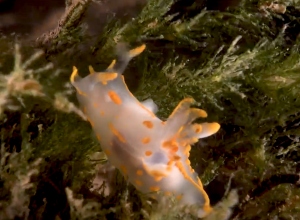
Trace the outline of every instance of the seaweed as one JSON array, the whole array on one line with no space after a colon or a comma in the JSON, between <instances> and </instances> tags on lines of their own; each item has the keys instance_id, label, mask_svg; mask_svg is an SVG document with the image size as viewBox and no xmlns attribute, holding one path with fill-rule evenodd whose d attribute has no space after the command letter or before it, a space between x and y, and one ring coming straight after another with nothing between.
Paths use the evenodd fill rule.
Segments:
<instances>
[{"instance_id":1,"label":"seaweed","mask_svg":"<svg viewBox=\"0 0 300 220\"><path fill-rule=\"evenodd\" d=\"M299 124L300 117L299 76L299 20L300 14L298 1L273 2L245 0L218 11L206 1L191 1L187 2L171 0L149 0L138 15L129 21L123 22L112 16L103 31L96 38L87 34L84 19L91 1L67 1L66 12L55 30L42 36L34 43L29 44L13 36L0 35L0 122L1 128L0 219L197 219L193 214L195 207L178 207L175 200L171 199L159 203L135 190L121 175L118 171L108 166L106 158L76 102L75 94L68 80L73 65L86 69L91 63L96 70L102 70L114 57L114 48L121 41L133 46L142 43L147 45L146 51L133 62L125 72L125 79L134 95L141 101L151 97L159 107L158 116L165 120L180 100L185 97L192 97L197 101L197 105L209 113L208 121L218 121L222 129L214 136L200 141L192 147L190 158L193 166L199 175L215 209L206 219L284 219L297 218L299 210ZM98 4L106 4L100 1L94 0Z\"/></svg>"}]
</instances>

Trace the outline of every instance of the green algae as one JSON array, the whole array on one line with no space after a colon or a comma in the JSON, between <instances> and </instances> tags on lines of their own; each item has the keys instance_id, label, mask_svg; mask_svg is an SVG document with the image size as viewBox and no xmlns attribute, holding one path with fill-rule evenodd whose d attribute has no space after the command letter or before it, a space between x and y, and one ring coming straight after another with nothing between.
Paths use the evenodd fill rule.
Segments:
<instances>
[{"instance_id":1,"label":"green algae","mask_svg":"<svg viewBox=\"0 0 300 220\"><path fill-rule=\"evenodd\" d=\"M90 36L85 36L81 24L86 9L84 4L71 9L65 17L55 38L47 38L47 46L39 41L39 46L46 50L47 60L36 54L36 62L25 63L35 54L34 48L20 44L21 50L15 50L15 41L1 36L1 86L0 96L3 109L1 113L1 190L0 215L4 219L106 219L195 219L192 208L179 209L173 200L160 204L139 193L116 172L113 183L106 183L113 188L111 195L105 196L103 191L90 191L91 183L97 172L95 165L107 162L103 155L96 160L91 159L101 148L92 133L89 125L82 118L68 80L72 65L78 65L86 69L89 63L100 69L108 65L114 57L114 48L118 42L126 42L131 45L146 43L148 49L127 68L125 76L135 96L141 100L152 98L159 107L158 115L165 120L182 98L191 96L198 102L197 106L208 111L208 121L218 121L223 127L215 136L201 140L192 147L190 160L198 173L216 209L208 219L227 219L230 215L234 219L270 219L277 218L284 219L297 218L299 210L299 164L299 79L299 41L297 37L292 40L282 30L283 15L268 10L266 15L257 8L265 2L251 1L242 1L238 7L221 12L204 10L191 18L187 11L181 19L180 11L178 17L168 13L174 1L150 0L138 17L124 24L113 18L87 51L86 59L76 56ZM34 79L36 84L28 89L8 93L7 79L17 72L27 77L18 80ZM286 5L294 8L284 12L290 22L297 22L298 1L287 1ZM54 68L42 69L51 62ZM38 89L39 93L29 93ZM130 78L134 71L137 75Z\"/></svg>"}]
</instances>

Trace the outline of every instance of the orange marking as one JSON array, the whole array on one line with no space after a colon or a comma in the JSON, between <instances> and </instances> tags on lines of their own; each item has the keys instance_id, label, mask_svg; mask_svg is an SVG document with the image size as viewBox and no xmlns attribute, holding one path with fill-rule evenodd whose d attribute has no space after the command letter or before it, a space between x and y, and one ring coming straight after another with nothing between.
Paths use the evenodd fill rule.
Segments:
<instances>
[{"instance_id":1,"label":"orange marking","mask_svg":"<svg viewBox=\"0 0 300 220\"><path fill-rule=\"evenodd\" d=\"M189 167L191 163L189 159L186 159L186 163Z\"/></svg>"},{"instance_id":2,"label":"orange marking","mask_svg":"<svg viewBox=\"0 0 300 220\"><path fill-rule=\"evenodd\" d=\"M187 132L183 132L181 133L180 134L181 137L186 137L187 136Z\"/></svg>"},{"instance_id":3,"label":"orange marking","mask_svg":"<svg viewBox=\"0 0 300 220\"><path fill-rule=\"evenodd\" d=\"M93 121L92 122L90 118L87 118L87 119L93 128L94 126L95 125Z\"/></svg>"},{"instance_id":4,"label":"orange marking","mask_svg":"<svg viewBox=\"0 0 300 220\"><path fill-rule=\"evenodd\" d=\"M173 160L169 160L171 161L168 161L167 166L171 166L172 165L174 161Z\"/></svg>"},{"instance_id":5,"label":"orange marking","mask_svg":"<svg viewBox=\"0 0 300 220\"><path fill-rule=\"evenodd\" d=\"M103 116L105 115L104 111L100 111L100 115Z\"/></svg>"},{"instance_id":6,"label":"orange marking","mask_svg":"<svg viewBox=\"0 0 300 220\"><path fill-rule=\"evenodd\" d=\"M107 70L112 70L116 63L116 62L115 58L107 68Z\"/></svg>"},{"instance_id":7,"label":"orange marking","mask_svg":"<svg viewBox=\"0 0 300 220\"><path fill-rule=\"evenodd\" d=\"M176 161L180 160L181 157L177 155L174 155L173 158L174 161Z\"/></svg>"},{"instance_id":8,"label":"orange marking","mask_svg":"<svg viewBox=\"0 0 300 220\"><path fill-rule=\"evenodd\" d=\"M190 107L190 105L194 103L195 102L194 99L190 98L184 98L177 106L173 111L169 117L168 120L172 118L177 114L182 112L183 109L186 110Z\"/></svg>"},{"instance_id":9,"label":"orange marking","mask_svg":"<svg viewBox=\"0 0 300 220\"><path fill-rule=\"evenodd\" d=\"M194 185L201 193L204 198L205 202L203 206L204 206L206 210L210 210L211 209L209 203L209 198L207 194L203 188L203 185L201 184L199 184L199 180L198 179L196 183L189 175L188 175L183 166L181 163L182 162L177 161L175 165L176 165L176 166L182 174L184 177L186 179Z\"/></svg>"},{"instance_id":10,"label":"orange marking","mask_svg":"<svg viewBox=\"0 0 300 220\"><path fill-rule=\"evenodd\" d=\"M98 73L97 76L97 80L103 84L104 85L106 85L108 81L111 81L115 79L116 77L117 79L118 74L116 73Z\"/></svg>"},{"instance_id":11,"label":"orange marking","mask_svg":"<svg viewBox=\"0 0 300 220\"><path fill-rule=\"evenodd\" d=\"M130 56L133 57L138 55L144 51L146 47L145 44L142 45L129 51Z\"/></svg>"},{"instance_id":12,"label":"orange marking","mask_svg":"<svg viewBox=\"0 0 300 220\"><path fill-rule=\"evenodd\" d=\"M111 155L111 151L107 149L105 151L104 149L104 153L108 156Z\"/></svg>"},{"instance_id":13,"label":"orange marking","mask_svg":"<svg viewBox=\"0 0 300 220\"><path fill-rule=\"evenodd\" d=\"M195 108L191 108L189 114L190 114L191 120L193 120L200 117L202 118L206 118L207 116L207 115L206 111L205 111L201 109Z\"/></svg>"},{"instance_id":14,"label":"orange marking","mask_svg":"<svg viewBox=\"0 0 300 220\"><path fill-rule=\"evenodd\" d=\"M142 140L142 141L143 144L147 144L152 140L148 137L144 137Z\"/></svg>"},{"instance_id":15,"label":"orange marking","mask_svg":"<svg viewBox=\"0 0 300 220\"><path fill-rule=\"evenodd\" d=\"M78 94L83 96L86 97L87 95L87 94L77 88L77 92Z\"/></svg>"},{"instance_id":16,"label":"orange marking","mask_svg":"<svg viewBox=\"0 0 300 220\"><path fill-rule=\"evenodd\" d=\"M191 144L197 143L198 142L198 138L196 137L194 137L190 139L189 142Z\"/></svg>"},{"instance_id":17,"label":"orange marking","mask_svg":"<svg viewBox=\"0 0 300 220\"><path fill-rule=\"evenodd\" d=\"M159 181L163 178L167 176L167 173L166 173L161 170L150 170L148 166L147 165L143 163L143 166L147 173L153 177L155 181Z\"/></svg>"},{"instance_id":18,"label":"orange marking","mask_svg":"<svg viewBox=\"0 0 300 220\"><path fill-rule=\"evenodd\" d=\"M109 124L109 128L113 134L117 137L120 142L125 143L126 143L126 140L125 139L115 127L110 123Z\"/></svg>"},{"instance_id":19,"label":"orange marking","mask_svg":"<svg viewBox=\"0 0 300 220\"><path fill-rule=\"evenodd\" d=\"M194 127L195 131L197 134L201 132L202 130L202 126L199 124L194 124Z\"/></svg>"},{"instance_id":20,"label":"orange marking","mask_svg":"<svg viewBox=\"0 0 300 220\"><path fill-rule=\"evenodd\" d=\"M179 202L182 198L182 195L177 195L176 198Z\"/></svg>"},{"instance_id":21,"label":"orange marking","mask_svg":"<svg viewBox=\"0 0 300 220\"><path fill-rule=\"evenodd\" d=\"M143 175L143 171L141 170L137 170L136 174L139 176L142 176Z\"/></svg>"},{"instance_id":22,"label":"orange marking","mask_svg":"<svg viewBox=\"0 0 300 220\"><path fill-rule=\"evenodd\" d=\"M122 102L121 98L119 97L117 93L113 91L109 91L108 94L111 99L115 104L120 105Z\"/></svg>"},{"instance_id":23,"label":"orange marking","mask_svg":"<svg viewBox=\"0 0 300 220\"><path fill-rule=\"evenodd\" d=\"M164 194L166 196L171 196L173 194L171 192L167 191L165 191Z\"/></svg>"},{"instance_id":24,"label":"orange marking","mask_svg":"<svg viewBox=\"0 0 300 220\"><path fill-rule=\"evenodd\" d=\"M189 153L191 149L191 147L192 146L188 145L185 147L184 154L188 156L189 156Z\"/></svg>"},{"instance_id":25,"label":"orange marking","mask_svg":"<svg viewBox=\"0 0 300 220\"><path fill-rule=\"evenodd\" d=\"M177 146L176 146L172 148L172 152L175 153L178 151L179 147Z\"/></svg>"},{"instance_id":26,"label":"orange marking","mask_svg":"<svg viewBox=\"0 0 300 220\"><path fill-rule=\"evenodd\" d=\"M146 151L145 154L147 156L151 156L152 155L152 151Z\"/></svg>"},{"instance_id":27,"label":"orange marking","mask_svg":"<svg viewBox=\"0 0 300 220\"><path fill-rule=\"evenodd\" d=\"M150 191L155 192L160 190L160 187L156 186L151 186L150 189Z\"/></svg>"},{"instance_id":28,"label":"orange marking","mask_svg":"<svg viewBox=\"0 0 300 220\"><path fill-rule=\"evenodd\" d=\"M101 138L99 134L96 135L96 136L99 142L101 139Z\"/></svg>"},{"instance_id":29,"label":"orange marking","mask_svg":"<svg viewBox=\"0 0 300 220\"><path fill-rule=\"evenodd\" d=\"M163 145L164 148L172 148L173 146L177 146L177 145L176 141L172 140L168 140L170 141L164 141L162 145Z\"/></svg>"},{"instance_id":30,"label":"orange marking","mask_svg":"<svg viewBox=\"0 0 300 220\"><path fill-rule=\"evenodd\" d=\"M172 170L172 166L169 166L165 169L169 172L173 171Z\"/></svg>"},{"instance_id":31,"label":"orange marking","mask_svg":"<svg viewBox=\"0 0 300 220\"><path fill-rule=\"evenodd\" d=\"M173 140L168 140L170 141L164 141L162 145L163 147L168 149L175 153L177 152L179 148L177 142Z\"/></svg>"},{"instance_id":32,"label":"orange marking","mask_svg":"<svg viewBox=\"0 0 300 220\"><path fill-rule=\"evenodd\" d=\"M169 172L171 172L173 164L174 164L174 160L169 160L167 164L167 166L166 170Z\"/></svg>"},{"instance_id":33,"label":"orange marking","mask_svg":"<svg viewBox=\"0 0 300 220\"><path fill-rule=\"evenodd\" d=\"M139 180L135 180L136 185L138 186L142 186L144 184Z\"/></svg>"},{"instance_id":34,"label":"orange marking","mask_svg":"<svg viewBox=\"0 0 300 220\"><path fill-rule=\"evenodd\" d=\"M199 177L197 177L197 179L198 185L200 185L203 189L203 185Z\"/></svg>"},{"instance_id":35,"label":"orange marking","mask_svg":"<svg viewBox=\"0 0 300 220\"><path fill-rule=\"evenodd\" d=\"M125 165L121 165L120 168L121 171L125 174L127 174L127 169Z\"/></svg>"},{"instance_id":36,"label":"orange marking","mask_svg":"<svg viewBox=\"0 0 300 220\"><path fill-rule=\"evenodd\" d=\"M162 121L161 124L164 125L166 124L166 121Z\"/></svg>"},{"instance_id":37,"label":"orange marking","mask_svg":"<svg viewBox=\"0 0 300 220\"><path fill-rule=\"evenodd\" d=\"M85 107L84 106L82 110L85 115L87 112L87 108Z\"/></svg>"},{"instance_id":38,"label":"orange marking","mask_svg":"<svg viewBox=\"0 0 300 220\"><path fill-rule=\"evenodd\" d=\"M204 209L207 214L211 213L212 209L213 210L209 203L203 205L203 211Z\"/></svg>"},{"instance_id":39,"label":"orange marking","mask_svg":"<svg viewBox=\"0 0 300 220\"><path fill-rule=\"evenodd\" d=\"M94 68L90 65L88 67L90 74L94 74L95 72Z\"/></svg>"},{"instance_id":40,"label":"orange marking","mask_svg":"<svg viewBox=\"0 0 300 220\"><path fill-rule=\"evenodd\" d=\"M99 104L95 102L94 101L93 105L95 108L99 107Z\"/></svg>"},{"instance_id":41,"label":"orange marking","mask_svg":"<svg viewBox=\"0 0 300 220\"><path fill-rule=\"evenodd\" d=\"M143 125L144 125L148 128L150 129L153 128L153 123L150 121L146 121L148 120L144 121L143 120Z\"/></svg>"},{"instance_id":42,"label":"orange marking","mask_svg":"<svg viewBox=\"0 0 300 220\"><path fill-rule=\"evenodd\" d=\"M163 178L167 176L166 174L158 170L152 170L154 171L150 171L149 174L154 177L155 181L159 181Z\"/></svg>"},{"instance_id":43,"label":"orange marking","mask_svg":"<svg viewBox=\"0 0 300 220\"><path fill-rule=\"evenodd\" d=\"M78 70L74 65L73 67L73 71L70 77L70 80L72 84L74 84L76 76L78 79Z\"/></svg>"}]
</instances>

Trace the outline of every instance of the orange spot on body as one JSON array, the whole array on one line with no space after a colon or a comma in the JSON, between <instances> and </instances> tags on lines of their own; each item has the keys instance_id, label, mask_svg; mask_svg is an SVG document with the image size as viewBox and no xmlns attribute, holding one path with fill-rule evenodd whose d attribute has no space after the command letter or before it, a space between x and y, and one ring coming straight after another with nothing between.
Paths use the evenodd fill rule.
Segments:
<instances>
[{"instance_id":1,"label":"orange spot on body","mask_svg":"<svg viewBox=\"0 0 300 220\"><path fill-rule=\"evenodd\" d=\"M142 186L144 184L139 180L135 180L135 184L138 186Z\"/></svg>"},{"instance_id":2,"label":"orange spot on body","mask_svg":"<svg viewBox=\"0 0 300 220\"><path fill-rule=\"evenodd\" d=\"M150 191L155 192L160 190L160 187L156 186L151 186L150 189Z\"/></svg>"},{"instance_id":3,"label":"orange spot on body","mask_svg":"<svg viewBox=\"0 0 300 220\"><path fill-rule=\"evenodd\" d=\"M144 125L148 128L150 129L153 128L153 123L150 121L146 121L148 120L144 121L143 120L143 125Z\"/></svg>"},{"instance_id":4,"label":"orange spot on body","mask_svg":"<svg viewBox=\"0 0 300 220\"><path fill-rule=\"evenodd\" d=\"M99 134L96 135L96 136L99 142L101 139L101 138Z\"/></svg>"},{"instance_id":5,"label":"orange spot on body","mask_svg":"<svg viewBox=\"0 0 300 220\"><path fill-rule=\"evenodd\" d=\"M151 156L152 155L152 151L146 151L145 154L147 156Z\"/></svg>"},{"instance_id":6,"label":"orange spot on body","mask_svg":"<svg viewBox=\"0 0 300 220\"><path fill-rule=\"evenodd\" d=\"M84 106L82 110L85 115L87 112L87 108L85 107Z\"/></svg>"},{"instance_id":7,"label":"orange spot on body","mask_svg":"<svg viewBox=\"0 0 300 220\"><path fill-rule=\"evenodd\" d=\"M167 176L166 173L163 172L158 170L154 170L150 172L150 175L154 177L153 178L156 180L154 181L159 181L163 178Z\"/></svg>"},{"instance_id":8,"label":"orange spot on body","mask_svg":"<svg viewBox=\"0 0 300 220\"><path fill-rule=\"evenodd\" d=\"M172 148L172 152L175 153L178 151L179 147L177 146L176 146Z\"/></svg>"},{"instance_id":9,"label":"orange spot on body","mask_svg":"<svg viewBox=\"0 0 300 220\"><path fill-rule=\"evenodd\" d=\"M168 173L164 172L166 170L153 170L149 169L149 167L145 164L143 162L143 166L147 173L153 177L155 181L158 181L156 182L160 181L160 180L168 175Z\"/></svg>"},{"instance_id":10,"label":"orange spot on body","mask_svg":"<svg viewBox=\"0 0 300 220\"><path fill-rule=\"evenodd\" d=\"M166 148L170 148L174 146L177 146L176 141L171 140L169 141L164 141L163 143L163 147Z\"/></svg>"},{"instance_id":11,"label":"orange spot on body","mask_svg":"<svg viewBox=\"0 0 300 220\"><path fill-rule=\"evenodd\" d=\"M121 165L120 168L121 171L125 174L127 174L127 169L125 165Z\"/></svg>"},{"instance_id":12,"label":"orange spot on body","mask_svg":"<svg viewBox=\"0 0 300 220\"><path fill-rule=\"evenodd\" d=\"M198 124L196 124L194 125L195 131L197 134L201 132L202 130L202 126Z\"/></svg>"},{"instance_id":13,"label":"orange spot on body","mask_svg":"<svg viewBox=\"0 0 300 220\"><path fill-rule=\"evenodd\" d=\"M166 170L169 172L173 171L172 170L172 165L168 166L167 166Z\"/></svg>"},{"instance_id":14,"label":"orange spot on body","mask_svg":"<svg viewBox=\"0 0 300 220\"><path fill-rule=\"evenodd\" d=\"M109 126L109 128L113 134L117 137L120 142L125 143L126 143L126 140L125 139L117 129L110 123Z\"/></svg>"},{"instance_id":15,"label":"orange spot on body","mask_svg":"<svg viewBox=\"0 0 300 220\"><path fill-rule=\"evenodd\" d=\"M168 140L170 141L164 141L162 145L163 147L168 149L172 152L175 153L177 152L179 148L177 142L173 140Z\"/></svg>"},{"instance_id":16,"label":"orange spot on body","mask_svg":"<svg viewBox=\"0 0 300 220\"><path fill-rule=\"evenodd\" d=\"M143 175L143 171L141 170L137 170L136 174L139 176L142 176Z\"/></svg>"},{"instance_id":17,"label":"orange spot on body","mask_svg":"<svg viewBox=\"0 0 300 220\"><path fill-rule=\"evenodd\" d=\"M148 144L151 140L150 137L144 137L142 140L143 145L144 144Z\"/></svg>"},{"instance_id":18,"label":"orange spot on body","mask_svg":"<svg viewBox=\"0 0 300 220\"><path fill-rule=\"evenodd\" d=\"M175 161L172 160L168 161L167 166L172 166L174 162Z\"/></svg>"},{"instance_id":19,"label":"orange spot on body","mask_svg":"<svg viewBox=\"0 0 300 220\"><path fill-rule=\"evenodd\" d=\"M108 156L111 155L111 151L107 149L105 151L104 149L104 153Z\"/></svg>"},{"instance_id":20,"label":"orange spot on body","mask_svg":"<svg viewBox=\"0 0 300 220\"><path fill-rule=\"evenodd\" d=\"M176 161L180 160L181 157L177 155L174 155L173 158L174 161Z\"/></svg>"},{"instance_id":21,"label":"orange spot on body","mask_svg":"<svg viewBox=\"0 0 300 220\"><path fill-rule=\"evenodd\" d=\"M169 157L169 161L168 161L166 170L169 172L171 172L173 167L174 167L174 162L175 162L172 158L170 159Z\"/></svg>"},{"instance_id":22,"label":"orange spot on body","mask_svg":"<svg viewBox=\"0 0 300 220\"><path fill-rule=\"evenodd\" d=\"M109 91L108 94L111 99L115 104L120 105L122 102L121 98L119 96L116 92L112 91Z\"/></svg>"},{"instance_id":23,"label":"orange spot on body","mask_svg":"<svg viewBox=\"0 0 300 220\"><path fill-rule=\"evenodd\" d=\"M97 108L98 106L99 108L99 104L95 102L93 103L93 107Z\"/></svg>"},{"instance_id":24,"label":"orange spot on body","mask_svg":"<svg viewBox=\"0 0 300 220\"><path fill-rule=\"evenodd\" d=\"M105 115L104 111L100 111L100 115L103 116Z\"/></svg>"},{"instance_id":25,"label":"orange spot on body","mask_svg":"<svg viewBox=\"0 0 300 220\"><path fill-rule=\"evenodd\" d=\"M164 194L166 196L171 196L173 194L171 192L167 191L165 191Z\"/></svg>"},{"instance_id":26,"label":"orange spot on body","mask_svg":"<svg viewBox=\"0 0 300 220\"><path fill-rule=\"evenodd\" d=\"M182 198L182 195L177 195L176 198L179 202Z\"/></svg>"}]
</instances>

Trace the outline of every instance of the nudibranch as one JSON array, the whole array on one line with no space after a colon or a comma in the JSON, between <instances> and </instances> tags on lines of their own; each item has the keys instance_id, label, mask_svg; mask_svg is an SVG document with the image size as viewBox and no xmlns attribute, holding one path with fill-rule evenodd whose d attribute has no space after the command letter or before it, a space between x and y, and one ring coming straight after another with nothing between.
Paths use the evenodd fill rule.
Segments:
<instances>
[{"instance_id":1,"label":"nudibranch","mask_svg":"<svg viewBox=\"0 0 300 220\"><path fill-rule=\"evenodd\" d=\"M181 101L166 121L160 120L155 114L158 108L151 99L141 102L136 99L128 89L122 74L130 60L139 54L145 49L145 44L131 50L118 50L118 61L114 60L104 72L97 72L90 66L90 74L84 78L78 77L78 70L74 66L70 81L77 91L77 98L101 145L102 149L108 157L109 162L119 170L140 192L147 193L160 191L154 195L173 195L184 205L200 205L199 217L204 216L211 211L208 197L199 178L190 165L189 154L191 149L191 145L197 142L199 138L207 137L217 132L221 126L217 123L193 123L196 119L208 117L204 110L190 107L195 101L191 98L186 98Z\"/></svg>"}]
</instances>

